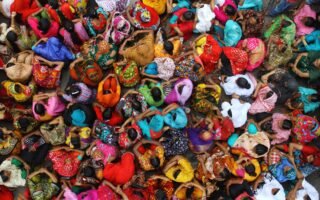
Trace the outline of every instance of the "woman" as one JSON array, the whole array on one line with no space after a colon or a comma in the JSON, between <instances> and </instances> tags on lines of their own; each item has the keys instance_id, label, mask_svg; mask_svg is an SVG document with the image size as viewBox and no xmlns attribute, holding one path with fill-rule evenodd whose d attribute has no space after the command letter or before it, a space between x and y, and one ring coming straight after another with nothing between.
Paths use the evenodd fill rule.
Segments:
<instances>
[{"instance_id":1,"label":"woman","mask_svg":"<svg viewBox=\"0 0 320 200\"><path fill-rule=\"evenodd\" d=\"M186 8L182 8L173 13L173 16L170 18L169 23L172 31L176 33L179 36L184 38L184 40L187 40L191 38L196 24L195 21L195 14L190 10Z\"/></svg>"},{"instance_id":2,"label":"woman","mask_svg":"<svg viewBox=\"0 0 320 200\"><path fill-rule=\"evenodd\" d=\"M209 74L214 71L217 67L218 62L220 55L222 51L221 47L220 47L218 42L215 40L213 36L207 34L203 34L196 38L193 43L193 47L195 52L199 57L206 73Z\"/></svg>"},{"instance_id":3,"label":"woman","mask_svg":"<svg viewBox=\"0 0 320 200\"><path fill-rule=\"evenodd\" d=\"M275 35L280 35L280 38L284 40L285 43L289 46L293 44L295 38L296 32L296 26L294 22L288 17L285 15L280 15L273 19L272 24L264 33L264 38L269 39L272 35L277 34Z\"/></svg>"},{"instance_id":4,"label":"woman","mask_svg":"<svg viewBox=\"0 0 320 200\"><path fill-rule=\"evenodd\" d=\"M249 110L249 113L253 115L258 113L271 112L275 107L276 102L278 97L277 94L268 86L266 85L260 88L257 87L256 90L255 94L252 96L256 98L254 102L252 104Z\"/></svg>"},{"instance_id":5,"label":"woman","mask_svg":"<svg viewBox=\"0 0 320 200\"><path fill-rule=\"evenodd\" d=\"M215 14L216 15L216 19L224 25L227 21L229 19L234 17L237 11L237 7L234 1L230 0L218 1L212 0L211 4L211 8Z\"/></svg>"},{"instance_id":6,"label":"woman","mask_svg":"<svg viewBox=\"0 0 320 200\"><path fill-rule=\"evenodd\" d=\"M257 12L253 10L246 10L244 11L239 11L238 14L238 18L236 18L236 21L240 23L242 28L243 34L246 38L249 37L260 37L264 24L264 14L261 12Z\"/></svg>"},{"instance_id":7,"label":"woman","mask_svg":"<svg viewBox=\"0 0 320 200\"><path fill-rule=\"evenodd\" d=\"M164 163L165 158L164 155L164 149L160 143L153 141L142 140L136 144L133 149L134 154L136 155L140 164L141 168L145 171L157 170L157 169L161 168Z\"/></svg>"},{"instance_id":8,"label":"woman","mask_svg":"<svg viewBox=\"0 0 320 200\"><path fill-rule=\"evenodd\" d=\"M271 143L272 145L279 144L283 143L288 141L291 134L291 129L293 128L293 124L289 116L285 114L281 113L272 113L274 114L270 117L266 118L260 122L259 121L259 125L263 131L265 131L268 137L272 140Z\"/></svg>"},{"instance_id":9,"label":"woman","mask_svg":"<svg viewBox=\"0 0 320 200\"><path fill-rule=\"evenodd\" d=\"M169 161L165 167L164 166L163 172L169 179L179 183L185 183L191 181L194 177L194 170L189 160L182 156L175 156Z\"/></svg>"},{"instance_id":10,"label":"woman","mask_svg":"<svg viewBox=\"0 0 320 200\"><path fill-rule=\"evenodd\" d=\"M320 30L316 30L305 36L301 36L295 43L294 45L297 47L300 52L311 51L320 51Z\"/></svg>"},{"instance_id":11,"label":"woman","mask_svg":"<svg viewBox=\"0 0 320 200\"><path fill-rule=\"evenodd\" d=\"M296 80L288 71L281 68L278 68L266 74L261 77L263 83L268 84L268 85L278 96L278 98L276 104L278 105L282 105L290 98L291 98L293 93L297 91L298 87L298 84Z\"/></svg>"},{"instance_id":12,"label":"woman","mask_svg":"<svg viewBox=\"0 0 320 200\"><path fill-rule=\"evenodd\" d=\"M232 122L233 122L234 128L239 128L243 126L246 123L247 119L247 115L249 108L250 110L251 104L249 103L243 103L238 99L233 98L230 103L226 101L221 104L222 111L221 112L223 117L227 117L231 118Z\"/></svg>"},{"instance_id":13,"label":"woman","mask_svg":"<svg viewBox=\"0 0 320 200\"><path fill-rule=\"evenodd\" d=\"M318 137L320 130L319 126L319 122L314 118L310 116L302 114L301 112L297 111L292 113L291 119L293 124L293 130L292 128L294 142L295 141L297 141L303 144L311 142L314 139Z\"/></svg>"},{"instance_id":14,"label":"woman","mask_svg":"<svg viewBox=\"0 0 320 200\"><path fill-rule=\"evenodd\" d=\"M267 48L266 61L265 59L264 67L269 71L279 67L284 66L289 62L293 55L293 51L291 47L291 45L286 44L286 42L278 36L271 36L268 41Z\"/></svg>"},{"instance_id":15,"label":"woman","mask_svg":"<svg viewBox=\"0 0 320 200\"><path fill-rule=\"evenodd\" d=\"M320 97L319 93L315 90L311 88L308 88L300 86L297 93L293 94L293 98L291 98L287 101L287 105L289 108L290 109L303 109L304 113L307 113L312 112L319 108L320 106Z\"/></svg>"},{"instance_id":16,"label":"woman","mask_svg":"<svg viewBox=\"0 0 320 200\"><path fill-rule=\"evenodd\" d=\"M236 47L245 50L248 54L249 58L248 63L248 65L246 69L248 71L252 71L260 66L264 61L264 60L266 53L266 48L264 43L261 39L257 38L247 38L243 40L242 40L238 43Z\"/></svg>"},{"instance_id":17,"label":"woman","mask_svg":"<svg viewBox=\"0 0 320 200\"><path fill-rule=\"evenodd\" d=\"M155 57L157 58L166 57L173 58L177 57L180 53L182 46L182 42L180 38L179 37L175 37L167 39L165 35L162 32L164 31L160 30L157 33L156 39L154 47Z\"/></svg>"},{"instance_id":18,"label":"woman","mask_svg":"<svg viewBox=\"0 0 320 200\"><path fill-rule=\"evenodd\" d=\"M308 51L310 52L302 53L298 54L297 56L293 58L294 62L289 64L293 72L302 78L308 78L313 82L317 81L320 76L320 52L316 51Z\"/></svg>"},{"instance_id":19,"label":"woman","mask_svg":"<svg viewBox=\"0 0 320 200\"><path fill-rule=\"evenodd\" d=\"M215 15L214 13L211 9L210 4L201 3L195 2L194 5L195 8L196 6L196 20L197 22L195 28L199 33L205 33L211 31L212 21L215 17Z\"/></svg>"},{"instance_id":20,"label":"woman","mask_svg":"<svg viewBox=\"0 0 320 200\"><path fill-rule=\"evenodd\" d=\"M236 95L248 97L252 95L254 91L257 84L255 78L250 74L246 74L244 75L240 74L238 75L227 77L223 76L220 84L221 86L224 90L226 94L227 95L231 95L236 94Z\"/></svg>"},{"instance_id":21,"label":"woman","mask_svg":"<svg viewBox=\"0 0 320 200\"><path fill-rule=\"evenodd\" d=\"M301 36L309 34L315 30L317 28L319 28L319 23L316 19L316 12L313 10L312 9L310 5L305 5L297 11L294 17L294 21L296 24L296 34L297 36Z\"/></svg>"},{"instance_id":22,"label":"woman","mask_svg":"<svg viewBox=\"0 0 320 200\"><path fill-rule=\"evenodd\" d=\"M225 46L236 46L240 40L242 36L242 30L239 24L239 23L236 22L232 20L228 20L225 25L224 32L224 42Z\"/></svg>"},{"instance_id":23,"label":"woman","mask_svg":"<svg viewBox=\"0 0 320 200\"><path fill-rule=\"evenodd\" d=\"M59 29L59 25L57 21L51 20L50 15L48 14L46 9L40 9L40 10L34 13L29 17L28 18L28 23L30 27L31 27L38 38L48 38L52 37L57 36Z\"/></svg>"}]
</instances>

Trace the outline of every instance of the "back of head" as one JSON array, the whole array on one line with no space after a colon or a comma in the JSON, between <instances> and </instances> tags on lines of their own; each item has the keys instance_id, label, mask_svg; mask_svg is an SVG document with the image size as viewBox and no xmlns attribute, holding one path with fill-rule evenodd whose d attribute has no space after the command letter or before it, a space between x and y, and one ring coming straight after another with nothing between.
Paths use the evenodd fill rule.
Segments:
<instances>
[{"instance_id":1,"label":"back of head","mask_svg":"<svg viewBox=\"0 0 320 200\"><path fill-rule=\"evenodd\" d=\"M13 31L9 31L6 36L6 39L11 43L13 43L17 41L18 37L18 35Z\"/></svg>"},{"instance_id":2,"label":"back of head","mask_svg":"<svg viewBox=\"0 0 320 200\"><path fill-rule=\"evenodd\" d=\"M313 102L319 102L320 100L320 96L317 92L317 94L312 94L310 97L310 101Z\"/></svg>"},{"instance_id":3,"label":"back of head","mask_svg":"<svg viewBox=\"0 0 320 200\"><path fill-rule=\"evenodd\" d=\"M245 166L245 170L250 176L254 176L255 177L257 175L255 171L255 166L252 164L247 165Z\"/></svg>"},{"instance_id":4,"label":"back of head","mask_svg":"<svg viewBox=\"0 0 320 200\"><path fill-rule=\"evenodd\" d=\"M268 152L268 149L265 145L259 144L255 146L255 153L259 155L263 155Z\"/></svg>"},{"instance_id":5,"label":"back of head","mask_svg":"<svg viewBox=\"0 0 320 200\"><path fill-rule=\"evenodd\" d=\"M49 20L45 18L41 18L39 21L38 28L39 29L41 30L43 34L46 34L50 28L51 24Z\"/></svg>"},{"instance_id":6,"label":"back of head","mask_svg":"<svg viewBox=\"0 0 320 200\"><path fill-rule=\"evenodd\" d=\"M168 41L165 41L163 45L164 45L164 49L167 50L165 51L171 55L173 55L174 46L172 42L167 40Z\"/></svg>"},{"instance_id":7,"label":"back of head","mask_svg":"<svg viewBox=\"0 0 320 200\"><path fill-rule=\"evenodd\" d=\"M183 18L188 21L191 21L195 19L195 14L193 12L189 11L188 11L184 13L183 14Z\"/></svg>"},{"instance_id":8,"label":"back of head","mask_svg":"<svg viewBox=\"0 0 320 200\"><path fill-rule=\"evenodd\" d=\"M156 100L157 102L161 100L162 95L161 90L157 87L153 87L151 90L151 94L155 102Z\"/></svg>"},{"instance_id":9,"label":"back of head","mask_svg":"<svg viewBox=\"0 0 320 200\"><path fill-rule=\"evenodd\" d=\"M138 134L137 135L137 131L133 128L129 128L128 132L126 133L128 133L128 137L132 140L135 140L136 139Z\"/></svg>"},{"instance_id":10,"label":"back of head","mask_svg":"<svg viewBox=\"0 0 320 200\"><path fill-rule=\"evenodd\" d=\"M154 158L150 158L150 162L153 167L156 168L160 167L160 159L157 157L152 157Z\"/></svg>"},{"instance_id":11,"label":"back of head","mask_svg":"<svg viewBox=\"0 0 320 200\"><path fill-rule=\"evenodd\" d=\"M284 121L283 119L282 127L283 129L290 130L291 129L293 125L291 121L287 119L285 119Z\"/></svg>"},{"instance_id":12,"label":"back of head","mask_svg":"<svg viewBox=\"0 0 320 200\"><path fill-rule=\"evenodd\" d=\"M250 89L251 86L247 79L246 79L242 77L241 77L236 80L236 84L241 88L248 89Z\"/></svg>"},{"instance_id":13,"label":"back of head","mask_svg":"<svg viewBox=\"0 0 320 200\"><path fill-rule=\"evenodd\" d=\"M237 11L236 10L233 6L229 5L227 5L225 9L225 13L229 16L234 16L235 15Z\"/></svg>"},{"instance_id":14,"label":"back of head","mask_svg":"<svg viewBox=\"0 0 320 200\"><path fill-rule=\"evenodd\" d=\"M304 17L303 22L305 26L310 27L315 27L316 23L316 20L314 18L310 17Z\"/></svg>"},{"instance_id":15,"label":"back of head","mask_svg":"<svg viewBox=\"0 0 320 200\"><path fill-rule=\"evenodd\" d=\"M48 4L54 9L58 9L59 8L59 4L57 0L48 0Z\"/></svg>"}]
</instances>

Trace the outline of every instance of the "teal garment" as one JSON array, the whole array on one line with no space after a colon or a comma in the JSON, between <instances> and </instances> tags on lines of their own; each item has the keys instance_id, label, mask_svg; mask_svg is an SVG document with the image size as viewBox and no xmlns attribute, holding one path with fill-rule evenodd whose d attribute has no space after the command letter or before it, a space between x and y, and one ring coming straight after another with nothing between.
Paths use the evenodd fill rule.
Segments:
<instances>
[{"instance_id":1,"label":"teal garment","mask_svg":"<svg viewBox=\"0 0 320 200\"><path fill-rule=\"evenodd\" d=\"M309 101L308 97L314 94L317 94L317 91L313 89L304 87L299 87L298 90L300 94L298 101L302 102L304 105L304 112L306 113L315 111L320 106L320 102L313 102Z\"/></svg>"},{"instance_id":2,"label":"teal garment","mask_svg":"<svg viewBox=\"0 0 320 200\"><path fill-rule=\"evenodd\" d=\"M235 133L234 133L229 137L227 142L230 147L233 147L234 146L236 142L239 137L239 135Z\"/></svg>"},{"instance_id":3,"label":"teal garment","mask_svg":"<svg viewBox=\"0 0 320 200\"><path fill-rule=\"evenodd\" d=\"M251 134L255 134L259 131L258 130L255 124L251 123L250 123L248 127L248 133Z\"/></svg>"},{"instance_id":4,"label":"teal garment","mask_svg":"<svg viewBox=\"0 0 320 200\"><path fill-rule=\"evenodd\" d=\"M73 111L71 115L72 120L72 124L76 126L83 127L88 126L88 124L84 123L86 120L86 115L84 111L79 109L77 109Z\"/></svg>"},{"instance_id":5,"label":"teal garment","mask_svg":"<svg viewBox=\"0 0 320 200\"><path fill-rule=\"evenodd\" d=\"M244 2L242 6L238 6L238 10L245 10L252 9L256 11L262 11L263 7L263 1L261 0L244 0Z\"/></svg>"},{"instance_id":6,"label":"teal garment","mask_svg":"<svg viewBox=\"0 0 320 200\"><path fill-rule=\"evenodd\" d=\"M242 36L242 30L239 24L236 22L232 20L228 20L225 25L224 32L224 40L225 46L236 46L240 40Z\"/></svg>"},{"instance_id":7,"label":"teal garment","mask_svg":"<svg viewBox=\"0 0 320 200\"><path fill-rule=\"evenodd\" d=\"M151 63L146 66L148 67L146 67L144 72L147 74L152 75L157 75L158 73L157 66L158 65L154 62Z\"/></svg>"},{"instance_id":8,"label":"teal garment","mask_svg":"<svg viewBox=\"0 0 320 200\"><path fill-rule=\"evenodd\" d=\"M311 33L305 36L305 40L307 43L306 47L301 41L298 46L299 51L320 51L320 30L316 30Z\"/></svg>"},{"instance_id":9,"label":"teal garment","mask_svg":"<svg viewBox=\"0 0 320 200\"><path fill-rule=\"evenodd\" d=\"M172 12L174 12L182 8L191 8L191 4L190 0L177 0L177 2L176 7L175 5L172 9Z\"/></svg>"},{"instance_id":10,"label":"teal garment","mask_svg":"<svg viewBox=\"0 0 320 200\"><path fill-rule=\"evenodd\" d=\"M143 119L138 121L137 124L140 128L145 139L152 140L152 132L159 132L163 129L164 125L164 120L163 116L159 114L156 114L151 117Z\"/></svg>"},{"instance_id":11,"label":"teal garment","mask_svg":"<svg viewBox=\"0 0 320 200\"><path fill-rule=\"evenodd\" d=\"M218 41L219 44L222 48L224 45L224 28L221 27L216 25L213 25L214 32L213 36L216 41Z\"/></svg>"},{"instance_id":12,"label":"teal garment","mask_svg":"<svg viewBox=\"0 0 320 200\"><path fill-rule=\"evenodd\" d=\"M179 108L172 110L167 114L164 117L164 122L169 126L172 128L177 129L182 129L186 127L188 122L186 114L182 108L180 106Z\"/></svg>"}]
</instances>

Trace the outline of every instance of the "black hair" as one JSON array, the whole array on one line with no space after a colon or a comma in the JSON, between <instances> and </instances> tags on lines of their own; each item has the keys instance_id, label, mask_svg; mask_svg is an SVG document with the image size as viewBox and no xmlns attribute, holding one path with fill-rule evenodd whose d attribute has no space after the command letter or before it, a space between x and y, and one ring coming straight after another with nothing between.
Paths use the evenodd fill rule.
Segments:
<instances>
[{"instance_id":1,"label":"black hair","mask_svg":"<svg viewBox=\"0 0 320 200\"><path fill-rule=\"evenodd\" d=\"M269 91L266 95L265 99L266 98L267 99L271 97L274 93L273 91Z\"/></svg>"},{"instance_id":2,"label":"black hair","mask_svg":"<svg viewBox=\"0 0 320 200\"><path fill-rule=\"evenodd\" d=\"M30 121L28 118L22 117L18 119L18 123L20 127L23 131L26 131L31 122Z\"/></svg>"},{"instance_id":3,"label":"black hair","mask_svg":"<svg viewBox=\"0 0 320 200\"><path fill-rule=\"evenodd\" d=\"M48 0L48 4L54 9L58 9L59 8L59 4L57 0Z\"/></svg>"},{"instance_id":4,"label":"black hair","mask_svg":"<svg viewBox=\"0 0 320 200\"><path fill-rule=\"evenodd\" d=\"M5 173L7 172L3 170L3 171L0 172L0 175L3 182L7 182L9 179L9 175L8 177Z\"/></svg>"},{"instance_id":5,"label":"black hair","mask_svg":"<svg viewBox=\"0 0 320 200\"><path fill-rule=\"evenodd\" d=\"M173 175L174 178L176 179L181 172L181 170L179 169L175 171Z\"/></svg>"},{"instance_id":6,"label":"black hair","mask_svg":"<svg viewBox=\"0 0 320 200\"><path fill-rule=\"evenodd\" d=\"M49 20L45 18L41 18L39 21L38 28L39 29L41 30L43 34L46 34L50 28L51 26L51 24Z\"/></svg>"},{"instance_id":7,"label":"black hair","mask_svg":"<svg viewBox=\"0 0 320 200\"><path fill-rule=\"evenodd\" d=\"M74 44L81 45L82 43L82 42L78 36L78 35L74 30L74 23L72 21L65 18L63 22L63 25L66 30L70 33L71 37L72 40Z\"/></svg>"},{"instance_id":8,"label":"black hair","mask_svg":"<svg viewBox=\"0 0 320 200\"><path fill-rule=\"evenodd\" d=\"M251 86L250 83L247 81L248 80L242 77L241 77L236 80L236 84L241 88L248 89L250 89Z\"/></svg>"},{"instance_id":9,"label":"black hair","mask_svg":"<svg viewBox=\"0 0 320 200\"><path fill-rule=\"evenodd\" d=\"M167 200L166 194L164 190L160 189L158 189L155 194L156 198L156 200Z\"/></svg>"},{"instance_id":10,"label":"black hair","mask_svg":"<svg viewBox=\"0 0 320 200\"><path fill-rule=\"evenodd\" d=\"M156 87L153 87L150 92L151 92L152 98L153 96L154 101L158 101L157 102L161 100L162 96L162 92L161 92L160 88Z\"/></svg>"},{"instance_id":11,"label":"black hair","mask_svg":"<svg viewBox=\"0 0 320 200\"><path fill-rule=\"evenodd\" d=\"M247 165L245 166L245 170L250 176L254 176L255 177L257 175L255 171L255 166L252 164Z\"/></svg>"},{"instance_id":12,"label":"black hair","mask_svg":"<svg viewBox=\"0 0 320 200\"><path fill-rule=\"evenodd\" d=\"M17 46L16 42L18 39L18 35L13 31L9 31L6 36L7 41L9 42L15 52L18 52L19 51L19 47Z\"/></svg>"},{"instance_id":13,"label":"black hair","mask_svg":"<svg viewBox=\"0 0 320 200\"><path fill-rule=\"evenodd\" d=\"M283 119L282 127L283 129L290 130L291 129L293 125L291 121L287 119L285 119L284 121Z\"/></svg>"},{"instance_id":14,"label":"black hair","mask_svg":"<svg viewBox=\"0 0 320 200\"><path fill-rule=\"evenodd\" d=\"M195 14L194 13L190 11L185 11L187 12L183 13L183 18L188 21L190 21L195 19Z\"/></svg>"},{"instance_id":15,"label":"black hair","mask_svg":"<svg viewBox=\"0 0 320 200\"><path fill-rule=\"evenodd\" d=\"M310 101L313 102L319 102L320 100L320 95L318 94L313 94L309 97L311 97Z\"/></svg>"},{"instance_id":16,"label":"black hair","mask_svg":"<svg viewBox=\"0 0 320 200\"><path fill-rule=\"evenodd\" d=\"M35 113L42 116L45 115L45 108L43 104L41 103L36 103L34 109Z\"/></svg>"},{"instance_id":17,"label":"black hair","mask_svg":"<svg viewBox=\"0 0 320 200\"><path fill-rule=\"evenodd\" d=\"M111 108L107 108L103 111L102 116L103 114L103 119L106 120L107 120L111 119L112 115L112 109Z\"/></svg>"},{"instance_id":18,"label":"black hair","mask_svg":"<svg viewBox=\"0 0 320 200\"><path fill-rule=\"evenodd\" d=\"M70 143L74 146L74 148L78 149L78 147L79 149L81 145L80 141L80 137L78 135L75 137L71 137Z\"/></svg>"},{"instance_id":19,"label":"black hair","mask_svg":"<svg viewBox=\"0 0 320 200\"><path fill-rule=\"evenodd\" d=\"M268 150L268 149L265 145L259 144L255 146L255 152L259 155L264 155Z\"/></svg>"},{"instance_id":20,"label":"black hair","mask_svg":"<svg viewBox=\"0 0 320 200\"><path fill-rule=\"evenodd\" d=\"M4 134L2 130L0 130L0 138L3 139Z\"/></svg>"},{"instance_id":21,"label":"black hair","mask_svg":"<svg viewBox=\"0 0 320 200\"><path fill-rule=\"evenodd\" d=\"M93 167L89 166L87 166L83 169L83 173L85 177L95 177L95 169L94 171Z\"/></svg>"},{"instance_id":22,"label":"black hair","mask_svg":"<svg viewBox=\"0 0 320 200\"><path fill-rule=\"evenodd\" d=\"M128 133L128 137L132 140L135 140L136 139L138 135L136 130L133 128L129 128L127 132Z\"/></svg>"},{"instance_id":23,"label":"black hair","mask_svg":"<svg viewBox=\"0 0 320 200\"><path fill-rule=\"evenodd\" d=\"M67 88L66 92L67 94L72 96L73 98L77 98L81 93L81 88L76 85L71 85L71 86Z\"/></svg>"},{"instance_id":24,"label":"black hair","mask_svg":"<svg viewBox=\"0 0 320 200\"><path fill-rule=\"evenodd\" d=\"M304 17L304 25L308 27L315 27L315 26L317 22L317 20L311 17Z\"/></svg>"},{"instance_id":25,"label":"black hair","mask_svg":"<svg viewBox=\"0 0 320 200\"><path fill-rule=\"evenodd\" d=\"M169 53L171 55L173 55L174 46L172 42L167 40L163 42L165 43L163 44L164 48L168 54Z\"/></svg>"},{"instance_id":26,"label":"black hair","mask_svg":"<svg viewBox=\"0 0 320 200\"><path fill-rule=\"evenodd\" d=\"M229 59L224 53L223 51L220 56L221 63L223 67L221 69L221 73L228 76L233 76L233 74L231 64Z\"/></svg>"},{"instance_id":27,"label":"black hair","mask_svg":"<svg viewBox=\"0 0 320 200\"><path fill-rule=\"evenodd\" d=\"M9 63L7 63L6 68L8 68L14 66L15 66L15 64L11 62Z\"/></svg>"},{"instance_id":28,"label":"black hair","mask_svg":"<svg viewBox=\"0 0 320 200\"><path fill-rule=\"evenodd\" d=\"M22 90L21 86L19 84L15 84L14 87L15 92L18 93L23 92L20 90Z\"/></svg>"},{"instance_id":29,"label":"black hair","mask_svg":"<svg viewBox=\"0 0 320 200\"><path fill-rule=\"evenodd\" d=\"M228 113L228 116L232 118L232 110L230 108L227 113Z\"/></svg>"},{"instance_id":30,"label":"black hair","mask_svg":"<svg viewBox=\"0 0 320 200\"><path fill-rule=\"evenodd\" d=\"M190 198L195 189L195 187L191 186L193 187L187 188L186 193L186 197L189 198Z\"/></svg>"},{"instance_id":31,"label":"black hair","mask_svg":"<svg viewBox=\"0 0 320 200\"><path fill-rule=\"evenodd\" d=\"M88 8L87 9L87 15L92 18L96 18L97 16L97 12L95 8L94 7L90 7Z\"/></svg>"},{"instance_id":32,"label":"black hair","mask_svg":"<svg viewBox=\"0 0 320 200\"><path fill-rule=\"evenodd\" d=\"M152 157L154 158L150 158L150 162L153 167L156 168L160 167L160 159L157 157Z\"/></svg>"},{"instance_id":33,"label":"black hair","mask_svg":"<svg viewBox=\"0 0 320 200\"><path fill-rule=\"evenodd\" d=\"M306 200L311 200L310 196L306 194L305 196Z\"/></svg>"},{"instance_id":34,"label":"black hair","mask_svg":"<svg viewBox=\"0 0 320 200\"><path fill-rule=\"evenodd\" d=\"M225 9L225 13L229 16L232 16L236 14L236 10L233 6L229 5L227 5Z\"/></svg>"},{"instance_id":35,"label":"black hair","mask_svg":"<svg viewBox=\"0 0 320 200\"><path fill-rule=\"evenodd\" d=\"M231 177L231 175L230 171L226 168L224 168L222 172L219 173L220 177L224 179L227 179Z\"/></svg>"},{"instance_id":36,"label":"black hair","mask_svg":"<svg viewBox=\"0 0 320 200\"><path fill-rule=\"evenodd\" d=\"M137 96L134 96L134 97L131 102L131 104L133 108L134 109L140 111L141 111L142 107L140 102L137 100Z\"/></svg>"},{"instance_id":37,"label":"black hair","mask_svg":"<svg viewBox=\"0 0 320 200\"><path fill-rule=\"evenodd\" d=\"M264 131L269 132L267 133L272 133L273 132L272 127L272 122L271 124L268 120L268 122L266 122L261 125L261 129Z\"/></svg>"},{"instance_id":38,"label":"black hair","mask_svg":"<svg viewBox=\"0 0 320 200\"><path fill-rule=\"evenodd\" d=\"M18 35L13 31L9 31L6 36L6 39L11 43L13 43L17 41L18 37Z\"/></svg>"},{"instance_id":39,"label":"black hair","mask_svg":"<svg viewBox=\"0 0 320 200\"><path fill-rule=\"evenodd\" d=\"M290 26L292 23L291 22L287 20L283 20L282 23L282 27L284 28Z\"/></svg>"},{"instance_id":40,"label":"black hair","mask_svg":"<svg viewBox=\"0 0 320 200\"><path fill-rule=\"evenodd\" d=\"M202 64L196 63L193 65L193 71L198 72L199 70L199 68L200 70L202 66L200 65Z\"/></svg>"}]
</instances>

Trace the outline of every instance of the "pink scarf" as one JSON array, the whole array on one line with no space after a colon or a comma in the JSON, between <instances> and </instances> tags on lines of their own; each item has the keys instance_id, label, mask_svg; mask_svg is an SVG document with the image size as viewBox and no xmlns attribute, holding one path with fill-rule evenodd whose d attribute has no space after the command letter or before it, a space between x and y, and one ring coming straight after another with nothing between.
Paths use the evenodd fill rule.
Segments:
<instances>
[{"instance_id":1,"label":"pink scarf","mask_svg":"<svg viewBox=\"0 0 320 200\"><path fill-rule=\"evenodd\" d=\"M41 118L35 111L35 105L38 103L42 103L45 108L47 114L53 117L58 115L65 110L65 106L59 98L58 96L52 96L54 97L50 97L47 101L47 103L46 103L42 101L38 102L39 101L33 102L32 107L33 112L34 116L37 120L40 120Z\"/></svg>"},{"instance_id":2,"label":"pink scarf","mask_svg":"<svg viewBox=\"0 0 320 200\"><path fill-rule=\"evenodd\" d=\"M249 110L250 115L251 114L255 114L265 112L270 112L273 108L274 110L275 104L276 102L278 97L276 93L273 92L273 95L270 97L266 99L265 98L268 92L273 91L267 86L264 87L260 89L257 97L254 103L253 102Z\"/></svg>"},{"instance_id":3,"label":"pink scarf","mask_svg":"<svg viewBox=\"0 0 320 200\"><path fill-rule=\"evenodd\" d=\"M231 0L225 0L224 4L221 6L216 6L213 11L215 13L216 17L216 19L222 23L223 24L225 24L229 18L229 16L224 12L223 8L229 5L235 8L236 10L237 8L237 7L233 1Z\"/></svg>"},{"instance_id":4,"label":"pink scarf","mask_svg":"<svg viewBox=\"0 0 320 200\"><path fill-rule=\"evenodd\" d=\"M28 19L28 23L34 32L37 37L40 38L48 38L57 36L59 29L59 24L55 21L50 21L51 23L51 25L49 29L46 34L43 34L41 30L38 29L38 26L39 22L37 18L33 17L29 17Z\"/></svg>"}]
</instances>

